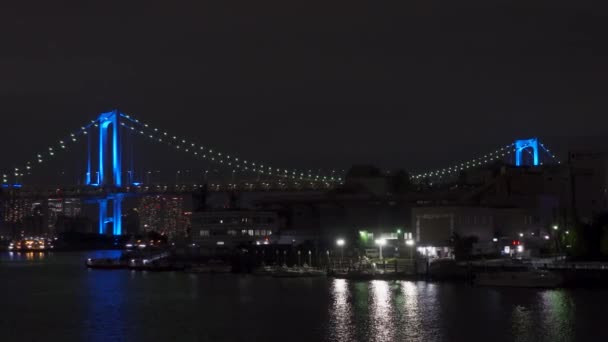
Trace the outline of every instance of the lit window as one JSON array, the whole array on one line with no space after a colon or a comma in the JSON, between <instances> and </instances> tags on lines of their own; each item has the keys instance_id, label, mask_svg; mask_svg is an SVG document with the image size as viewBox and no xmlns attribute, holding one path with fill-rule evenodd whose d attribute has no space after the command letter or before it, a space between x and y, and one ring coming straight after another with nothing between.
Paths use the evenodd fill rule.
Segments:
<instances>
[{"instance_id":1,"label":"lit window","mask_svg":"<svg viewBox=\"0 0 608 342\"><path fill-rule=\"evenodd\" d=\"M249 231L248 229L248 235L250 236L254 236L254 230L250 229Z\"/></svg>"},{"instance_id":2,"label":"lit window","mask_svg":"<svg viewBox=\"0 0 608 342\"><path fill-rule=\"evenodd\" d=\"M200 236L202 236L206 237L210 236L210 231L208 230L201 230L200 232Z\"/></svg>"}]
</instances>

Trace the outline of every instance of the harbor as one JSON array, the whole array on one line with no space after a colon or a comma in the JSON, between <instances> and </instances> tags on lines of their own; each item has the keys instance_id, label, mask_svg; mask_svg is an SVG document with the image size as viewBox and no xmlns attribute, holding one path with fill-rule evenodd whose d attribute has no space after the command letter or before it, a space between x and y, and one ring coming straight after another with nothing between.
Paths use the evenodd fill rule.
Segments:
<instances>
[{"instance_id":1,"label":"harbor","mask_svg":"<svg viewBox=\"0 0 608 342\"><path fill-rule=\"evenodd\" d=\"M222 336L231 336L231 341L261 340L274 341L437 341L441 340L460 341L474 340L511 341L601 341L605 333L600 326L588 324L590 317L602 316L608 293L605 289L552 289L473 286L469 282L406 280L354 280L330 277L286 278L249 274L219 273L157 272L127 270L99 270L86 268L83 264L87 259L120 258L120 251L36 253L32 258L24 253L0 253L0 277L14 281L0 283L0 292L12 294L4 297L0 312L5 319L0 321L0 327L6 336L20 337L25 340L35 340L39 332L25 328L30 325L44 326L49 336L61 336L64 341L93 340L113 341L117 336L132 341L169 341L176 334L183 340L194 340L201 336L220 341ZM53 307L55 314L23 307L23 298L35 298L38 306ZM14 319L16 315L27 315L27 321ZM98 326L99 317L104 317L106 324ZM232 323L236 318L240 321L238 330Z\"/></svg>"},{"instance_id":2,"label":"harbor","mask_svg":"<svg viewBox=\"0 0 608 342\"><path fill-rule=\"evenodd\" d=\"M500 259L469 262L458 262L451 260L438 260L432 261L423 259L415 260L404 259L376 260L365 257L357 259L341 259L336 262L316 263L293 263L288 266L285 262L266 263L262 260L238 256L223 259L191 260L167 251L136 253L124 250L118 258L88 258L85 262L86 268L104 270L123 270L157 272L180 272L192 274L225 274L262 276L278 278L301 278L324 277L357 281L390 280L410 280L434 282L448 282L469 283L474 286L492 286L542 288L579 287L608 288L608 263L580 263L549 259L524 260L518 259Z\"/></svg>"}]
</instances>

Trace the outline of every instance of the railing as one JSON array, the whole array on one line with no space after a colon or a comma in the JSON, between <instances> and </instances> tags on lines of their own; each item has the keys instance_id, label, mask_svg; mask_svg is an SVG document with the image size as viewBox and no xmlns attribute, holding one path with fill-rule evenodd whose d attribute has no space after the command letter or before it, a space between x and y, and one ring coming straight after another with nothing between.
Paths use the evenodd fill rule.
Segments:
<instances>
[{"instance_id":1,"label":"railing","mask_svg":"<svg viewBox=\"0 0 608 342\"><path fill-rule=\"evenodd\" d=\"M376 269L382 271L386 274L414 274L416 269L415 260L411 259L392 258L388 259L372 259L369 261L376 264ZM358 261L356 258L342 258L344 259L334 258L324 265L331 271L337 271L342 272L356 269Z\"/></svg>"}]
</instances>

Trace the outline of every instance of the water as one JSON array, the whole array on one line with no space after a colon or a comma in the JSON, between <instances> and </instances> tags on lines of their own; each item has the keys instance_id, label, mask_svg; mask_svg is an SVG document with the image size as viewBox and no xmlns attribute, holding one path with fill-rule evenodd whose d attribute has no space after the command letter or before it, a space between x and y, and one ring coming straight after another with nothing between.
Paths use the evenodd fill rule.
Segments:
<instances>
[{"instance_id":1,"label":"water","mask_svg":"<svg viewBox=\"0 0 608 342\"><path fill-rule=\"evenodd\" d=\"M544 290L475 288L462 284L437 284L421 282L395 281L354 282L330 279L281 279L234 275L192 275L181 273L154 273L123 271L88 270L82 265L87 257L112 256L113 252L92 252L88 253L56 253L44 256L3 254L0 258L0 341L298 341L608 341L608 328L604 323L608 309L608 290Z\"/></svg>"}]
</instances>

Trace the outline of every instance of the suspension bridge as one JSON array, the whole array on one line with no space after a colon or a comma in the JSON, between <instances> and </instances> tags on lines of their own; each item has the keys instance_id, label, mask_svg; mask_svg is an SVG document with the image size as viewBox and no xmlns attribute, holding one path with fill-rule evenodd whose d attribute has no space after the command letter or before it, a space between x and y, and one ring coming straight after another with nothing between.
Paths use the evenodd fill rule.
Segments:
<instances>
[{"instance_id":1,"label":"suspension bridge","mask_svg":"<svg viewBox=\"0 0 608 342\"><path fill-rule=\"evenodd\" d=\"M44 197L60 196L85 198L97 202L99 209L99 234L110 232L114 235L122 235L122 203L125 197L158 194L173 194L190 193L200 188L202 184L170 184L150 184L149 177L144 180L137 176L133 162L125 167L123 158L128 148L123 141L138 137L167 146L194 159L204 161L231 175L238 174L241 180L209 185L209 191L263 191L276 190L283 191L328 190L344 182L344 172L284 168L230 154L201 144L193 139L179 137L117 110L103 113L48 148L20 166L2 173L1 188L18 195ZM436 181L452 178L464 171L485 166L499 161L517 166L538 166L547 163L560 163L555 155L536 138L515 141L486 154L439 169L410 174L411 182ZM27 184L27 180L34 172L43 170L47 162L82 141L86 142L86 166L82 181L70 187L35 187Z\"/></svg>"}]
</instances>

